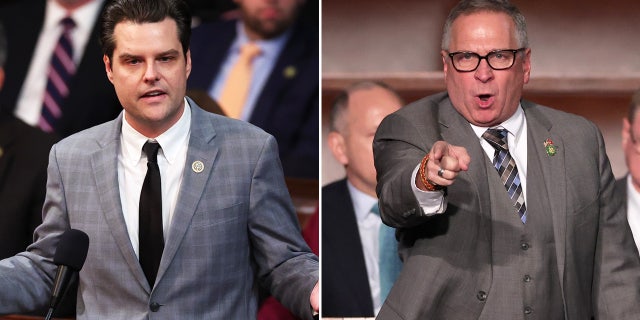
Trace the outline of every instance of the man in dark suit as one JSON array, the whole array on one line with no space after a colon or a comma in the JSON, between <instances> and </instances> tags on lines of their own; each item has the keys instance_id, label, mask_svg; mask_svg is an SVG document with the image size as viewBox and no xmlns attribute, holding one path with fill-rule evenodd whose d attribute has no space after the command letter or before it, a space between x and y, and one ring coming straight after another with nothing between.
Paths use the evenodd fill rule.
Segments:
<instances>
[{"instance_id":1,"label":"man in dark suit","mask_svg":"<svg viewBox=\"0 0 640 320\"><path fill-rule=\"evenodd\" d=\"M55 135L45 133L38 129L28 125L13 115L0 108L0 203L2 207L0 214L0 259L12 256L24 250L28 245L32 243L34 230L42 221L42 209L45 196L47 166L49 150L58 139ZM0 93L5 79L4 66L8 50L2 24L0 24ZM75 314L75 300L65 298L59 307L57 315L62 316L71 316ZM34 314L46 314L46 309L34 311Z\"/></svg>"},{"instance_id":2,"label":"man in dark suit","mask_svg":"<svg viewBox=\"0 0 640 320\"><path fill-rule=\"evenodd\" d=\"M100 59L101 55L98 39L98 16L103 7L103 0L29 0L27 1L16 1L0 7L0 20L5 26L10 50L7 58L5 87L0 96L0 104L3 111L14 114L29 125L38 126L43 105L49 63L57 40L62 31L59 21L68 14L75 22L75 27L71 34L73 42L75 73L72 77L68 86L68 94L60 106L61 116L53 126L54 132L63 137L114 118L122 110L110 83L104 75L104 67Z\"/></svg>"},{"instance_id":3,"label":"man in dark suit","mask_svg":"<svg viewBox=\"0 0 640 320\"><path fill-rule=\"evenodd\" d=\"M323 277L322 286L322 315L329 317L372 317L378 312L382 304L386 290L382 284L379 264L382 257L379 252L381 219L371 208L378 203L375 193L376 180L372 148L373 136L379 124L385 116L398 110L404 104L398 94L385 84L378 82L361 82L351 86L338 96L331 110L330 121L330 129L327 142L334 156L345 168L346 178L330 184L322 188L323 253L322 262ZM396 254L392 258L399 264L399 259Z\"/></svg>"},{"instance_id":4,"label":"man in dark suit","mask_svg":"<svg viewBox=\"0 0 640 320\"><path fill-rule=\"evenodd\" d=\"M628 174L616 181L616 190L623 198L626 202L627 218L630 227L633 234L637 249L640 251L640 143L638 140L640 137L640 122L638 119L640 112L640 90L637 90L632 96L627 117L622 120L622 145L626 163L628 170Z\"/></svg>"},{"instance_id":5,"label":"man in dark suit","mask_svg":"<svg viewBox=\"0 0 640 320\"><path fill-rule=\"evenodd\" d=\"M319 67L318 26L309 24L297 19L303 1L297 0L273 1L249 0L238 0L241 20L221 21L203 24L193 30L192 53L193 63L195 67L188 82L188 88L208 92L211 97L220 102L220 95L232 65L235 60L242 45L249 42L256 43L262 51L254 61L254 71L247 98L239 118L248 121L273 135L277 140L285 176L314 179L318 180L319 85Z\"/></svg>"},{"instance_id":6,"label":"man in dark suit","mask_svg":"<svg viewBox=\"0 0 640 320\"><path fill-rule=\"evenodd\" d=\"M34 242L27 250L0 262L0 314L21 311L47 304L56 267L52 260L62 234L71 228L85 231L90 240L86 261L79 275L77 319L255 319L257 308L257 286L262 284L292 312L304 319L311 319L313 311L318 311L318 260L302 239L280 166L275 139L253 125L204 111L192 100L185 97L186 81L191 70L189 43L191 17L185 3L180 0L114 0L105 8L102 36L105 69L125 110L116 119L70 136L53 146L50 155L43 223L36 229ZM153 239L147 238L147 232L157 236Z\"/></svg>"},{"instance_id":7,"label":"man in dark suit","mask_svg":"<svg viewBox=\"0 0 640 320\"><path fill-rule=\"evenodd\" d=\"M384 319L636 319L640 313L640 264L625 217L621 198L614 190L614 179L601 134L595 125L583 118L522 100L523 87L529 80L531 68L531 50L528 44L525 20L520 11L505 0L471 0L458 2L445 22L441 52L447 91L420 100L387 117L380 125L374 140L374 154L382 220L398 230L404 267L377 317Z\"/></svg>"},{"instance_id":8,"label":"man in dark suit","mask_svg":"<svg viewBox=\"0 0 640 320\"><path fill-rule=\"evenodd\" d=\"M50 148L56 142L56 138L26 124L10 114L0 111L0 202L2 206L0 213L0 218L2 229L0 233L0 258L6 258L24 250L32 242L33 230L42 222L42 207L45 195L47 162ZM7 48L2 25L0 25L0 93L5 79L4 67L7 53Z\"/></svg>"}]
</instances>

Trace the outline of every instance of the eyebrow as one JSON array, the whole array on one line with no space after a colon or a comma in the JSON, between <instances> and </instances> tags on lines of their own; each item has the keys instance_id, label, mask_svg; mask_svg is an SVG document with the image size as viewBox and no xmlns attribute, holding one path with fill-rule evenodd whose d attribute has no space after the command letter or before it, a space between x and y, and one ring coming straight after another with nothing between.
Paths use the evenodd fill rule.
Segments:
<instances>
[{"instance_id":1,"label":"eyebrow","mask_svg":"<svg viewBox=\"0 0 640 320\"><path fill-rule=\"evenodd\" d=\"M170 55L178 55L180 52L178 50L174 49L170 49L170 50L165 51L158 54L155 56L158 57ZM117 57L120 59L131 59L142 58L140 57L142 56L138 55L131 54L125 53L122 54Z\"/></svg>"}]
</instances>

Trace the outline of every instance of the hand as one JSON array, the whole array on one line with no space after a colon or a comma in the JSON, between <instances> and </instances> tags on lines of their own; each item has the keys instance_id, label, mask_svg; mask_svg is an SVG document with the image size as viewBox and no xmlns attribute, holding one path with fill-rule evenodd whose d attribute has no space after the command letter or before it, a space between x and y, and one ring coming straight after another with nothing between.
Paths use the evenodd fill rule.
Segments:
<instances>
[{"instance_id":1,"label":"hand","mask_svg":"<svg viewBox=\"0 0 640 320\"><path fill-rule=\"evenodd\" d=\"M467 171L471 159L464 147L456 146L450 144L444 141L437 141L430 150L429 155L429 160L426 165L425 172L428 181L440 186L449 186L454 183L460 171ZM416 177L416 185L423 190L427 190L426 186L422 183L420 177Z\"/></svg>"},{"instance_id":2,"label":"hand","mask_svg":"<svg viewBox=\"0 0 640 320\"><path fill-rule=\"evenodd\" d=\"M311 293L310 300L310 304L314 312L315 313L319 312L319 298L318 296L319 292L319 288L318 283L317 281Z\"/></svg>"}]
</instances>

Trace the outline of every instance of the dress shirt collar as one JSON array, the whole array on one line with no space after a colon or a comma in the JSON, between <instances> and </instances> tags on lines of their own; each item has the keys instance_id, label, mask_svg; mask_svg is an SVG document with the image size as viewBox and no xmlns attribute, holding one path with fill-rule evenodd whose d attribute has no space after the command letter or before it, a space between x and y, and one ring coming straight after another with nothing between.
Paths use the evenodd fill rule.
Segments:
<instances>
[{"instance_id":1,"label":"dress shirt collar","mask_svg":"<svg viewBox=\"0 0 640 320\"><path fill-rule=\"evenodd\" d=\"M254 42L260 47L261 51L259 56L268 58L269 59L273 59L277 58L277 57L289 38L291 33L291 27L280 36L275 38L267 40L259 40ZM240 53L240 48L246 43L250 41L246 33L244 25L239 19L236 26L237 31L237 35L231 48L232 52L236 54Z\"/></svg>"},{"instance_id":2,"label":"dress shirt collar","mask_svg":"<svg viewBox=\"0 0 640 320\"><path fill-rule=\"evenodd\" d=\"M94 1L91 1L84 5L72 11L71 16L75 23L77 30L84 30L89 33L92 30L99 13L104 0L98 0ZM48 0L45 15L44 28L47 29L55 28L60 22L64 18L70 13L55 0Z\"/></svg>"},{"instance_id":3,"label":"dress shirt collar","mask_svg":"<svg viewBox=\"0 0 640 320\"><path fill-rule=\"evenodd\" d=\"M526 139L526 135L522 134L524 126L525 118L524 113L520 104L519 104L516 110L512 116L499 125L491 128L503 128L509 131L509 137L508 142L510 146L513 142L517 145L521 139ZM489 127L481 127L471 124L470 124L475 133L479 139L483 140L482 135Z\"/></svg>"},{"instance_id":4,"label":"dress shirt collar","mask_svg":"<svg viewBox=\"0 0 640 320\"><path fill-rule=\"evenodd\" d=\"M123 154L125 161L130 161L135 164L141 161L143 152L141 147L149 140L153 140L159 143L161 147L160 151L158 155L162 155L167 161L170 164L174 163L179 155L181 149L188 144L191 120L191 112L189 103L184 99L185 106L183 114L176 124L154 139L150 139L136 131L126 120L126 116L123 116L122 132L123 148Z\"/></svg>"},{"instance_id":5,"label":"dress shirt collar","mask_svg":"<svg viewBox=\"0 0 640 320\"><path fill-rule=\"evenodd\" d=\"M353 204L356 217L357 221L360 222L364 220L371 213L371 209L378 200L374 198L359 190L354 186L347 180L347 185L351 199Z\"/></svg>"}]
</instances>

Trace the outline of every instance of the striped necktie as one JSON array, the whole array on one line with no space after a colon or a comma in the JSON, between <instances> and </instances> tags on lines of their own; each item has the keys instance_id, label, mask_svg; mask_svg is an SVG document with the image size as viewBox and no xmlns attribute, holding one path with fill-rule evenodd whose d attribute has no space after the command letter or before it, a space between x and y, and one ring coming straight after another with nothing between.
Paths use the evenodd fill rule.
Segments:
<instances>
[{"instance_id":1,"label":"striped necktie","mask_svg":"<svg viewBox=\"0 0 640 320\"><path fill-rule=\"evenodd\" d=\"M239 56L236 62L231 69L221 92L219 102L225 114L229 117L238 119L241 115L250 87L253 69L253 60L261 51L260 47L251 41L241 47Z\"/></svg>"},{"instance_id":2,"label":"striped necktie","mask_svg":"<svg viewBox=\"0 0 640 320\"><path fill-rule=\"evenodd\" d=\"M510 154L508 148L507 137L508 131L505 129L487 129L485 133L481 136L495 149L493 164L501 178L502 181L507 191L522 222L526 224L527 216L525 201L520 179L515 161Z\"/></svg>"},{"instance_id":3,"label":"striped necktie","mask_svg":"<svg viewBox=\"0 0 640 320\"><path fill-rule=\"evenodd\" d=\"M52 55L48 71L46 88L41 115L38 125L44 132L55 132L57 121L61 118L63 103L69 92L69 88L70 80L75 72L76 68L73 58L73 49L71 35L71 30L75 27L75 23L70 17L66 17L60 21L63 28L63 32L60 37Z\"/></svg>"}]
</instances>

